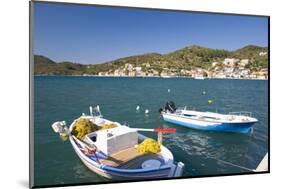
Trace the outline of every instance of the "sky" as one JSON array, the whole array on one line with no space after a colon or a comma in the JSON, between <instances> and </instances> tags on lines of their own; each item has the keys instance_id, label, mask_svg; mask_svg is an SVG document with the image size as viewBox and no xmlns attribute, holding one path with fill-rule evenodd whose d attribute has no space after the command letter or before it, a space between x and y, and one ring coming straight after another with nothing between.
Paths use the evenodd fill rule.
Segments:
<instances>
[{"instance_id":1,"label":"sky","mask_svg":"<svg viewBox=\"0 0 281 189\"><path fill-rule=\"evenodd\" d=\"M128 56L154 52L164 54L192 45L199 45L204 47L229 50L235 50L248 45L268 46L268 21L266 17L243 16L199 13L189 12L166 11L107 7L88 6L69 4L60 4L36 2L34 8L34 54L43 55L57 62L68 61L85 64L96 64Z\"/></svg>"}]
</instances>

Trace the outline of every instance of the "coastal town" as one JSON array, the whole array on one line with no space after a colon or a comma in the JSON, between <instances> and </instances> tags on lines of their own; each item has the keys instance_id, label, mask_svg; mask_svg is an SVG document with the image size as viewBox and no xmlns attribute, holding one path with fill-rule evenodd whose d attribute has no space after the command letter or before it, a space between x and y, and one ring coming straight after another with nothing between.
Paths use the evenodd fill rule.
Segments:
<instances>
[{"instance_id":1,"label":"coastal town","mask_svg":"<svg viewBox=\"0 0 281 189\"><path fill-rule=\"evenodd\" d=\"M202 68L184 69L164 68L160 71L153 69L149 63L145 62L141 63L140 61L135 67L133 64L127 63L117 69L113 70L109 70L105 72L100 72L96 75L100 76L121 77L161 77L165 78L174 77L189 77L197 79L211 78L240 79L268 79L268 68L264 68L259 70L252 71L254 70L249 69L250 59L225 58L220 62L212 62L210 68L206 69ZM258 56L267 56L267 52L260 52ZM82 74L85 76L91 76L88 74Z\"/></svg>"},{"instance_id":2,"label":"coastal town","mask_svg":"<svg viewBox=\"0 0 281 189\"><path fill-rule=\"evenodd\" d=\"M66 61L56 62L43 55L34 55L35 75L39 75L43 76L47 75L76 76L116 77L151 77L174 78L186 78L205 79L209 78L228 79L250 79L267 80L269 71L268 63L269 61L269 56L267 47L261 47L249 45L234 51L228 51L217 49L211 49L193 45L165 54L153 53L149 53L138 55L129 56L98 64L84 64Z\"/></svg>"}]
</instances>

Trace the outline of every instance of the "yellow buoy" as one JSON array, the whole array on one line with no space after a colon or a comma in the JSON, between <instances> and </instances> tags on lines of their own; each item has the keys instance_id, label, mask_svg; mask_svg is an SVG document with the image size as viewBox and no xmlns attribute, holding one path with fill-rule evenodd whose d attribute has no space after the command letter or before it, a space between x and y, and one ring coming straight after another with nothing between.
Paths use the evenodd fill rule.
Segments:
<instances>
[{"instance_id":1,"label":"yellow buoy","mask_svg":"<svg viewBox=\"0 0 281 189\"><path fill-rule=\"evenodd\" d=\"M208 104L212 104L213 102L210 98L208 101Z\"/></svg>"}]
</instances>

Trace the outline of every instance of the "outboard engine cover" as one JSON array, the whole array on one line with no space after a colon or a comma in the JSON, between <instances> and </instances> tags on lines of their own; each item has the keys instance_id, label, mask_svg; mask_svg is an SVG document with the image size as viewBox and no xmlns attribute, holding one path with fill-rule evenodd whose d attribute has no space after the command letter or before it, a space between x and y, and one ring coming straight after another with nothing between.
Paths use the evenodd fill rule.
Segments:
<instances>
[{"instance_id":1,"label":"outboard engine cover","mask_svg":"<svg viewBox=\"0 0 281 189\"><path fill-rule=\"evenodd\" d=\"M53 127L54 132L59 133L61 135L65 136L69 134L69 131L66 125L65 121L59 121L57 122L56 122L52 124L52 129Z\"/></svg>"},{"instance_id":2,"label":"outboard engine cover","mask_svg":"<svg viewBox=\"0 0 281 189\"><path fill-rule=\"evenodd\" d=\"M168 101L165 106L165 111L167 111L167 110L172 113L174 113L176 110L177 109L175 103L172 101Z\"/></svg>"}]
</instances>

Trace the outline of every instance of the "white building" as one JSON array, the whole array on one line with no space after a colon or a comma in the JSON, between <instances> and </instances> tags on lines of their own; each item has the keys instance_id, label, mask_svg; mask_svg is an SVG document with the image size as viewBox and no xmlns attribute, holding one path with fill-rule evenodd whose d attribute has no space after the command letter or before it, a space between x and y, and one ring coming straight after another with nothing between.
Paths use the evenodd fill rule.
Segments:
<instances>
[{"instance_id":1,"label":"white building","mask_svg":"<svg viewBox=\"0 0 281 189\"><path fill-rule=\"evenodd\" d=\"M118 69L114 71L114 76L121 76L122 74L121 73L123 72Z\"/></svg>"},{"instance_id":2,"label":"white building","mask_svg":"<svg viewBox=\"0 0 281 189\"><path fill-rule=\"evenodd\" d=\"M212 67L214 67L219 63L217 62L213 62L212 65Z\"/></svg>"},{"instance_id":3,"label":"white building","mask_svg":"<svg viewBox=\"0 0 281 189\"><path fill-rule=\"evenodd\" d=\"M150 64L149 63L145 63L143 64L146 68L150 68Z\"/></svg>"},{"instance_id":4,"label":"white building","mask_svg":"<svg viewBox=\"0 0 281 189\"><path fill-rule=\"evenodd\" d=\"M129 71L132 71L133 69L133 65L131 64L125 64L125 68Z\"/></svg>"},{"instance_id":5,"label":"white building","mask_svg":"<svg viewBox=\"0 0 281 189\"><path fill-rule=\"evenodd\" d=\"M135 76L144 76L142 70L142 68L140 67L135 67Z\"/></svg>"},{"instance_id":6,"label":"white building","mask_svg":"<svg viewBox=\"0 0 281 189\"><path fill-rule=\"evenodd\" d=\"M224 68L224 72L228 74L233 73L234 69L235 68Z\"/></svg>"},{"instance_id":7,"label":"white building","mask_svg":"<svg viewBox=\"0 0 281 189\"><path fill-rule=\"evenodd\" d=\"M135 67L136 72L139 72L143 69L141 67Z\"/></svg>"},{"instance_id":8,"label":"white building","mask_svg":"<svg viewBox=\"0 0 281 189\"><path fill-rule=\"evenodd\" d=\"M246 69L247 70L243 70L239 73L244 76L249 74L250 72L250 70Z\"/></svg>"},{"instance_id":9,"label":"white building","mask_svg":"<svg viewBox=\"0 0 281 189\"><path fill-rule=\"evenodd\" d=\"M233 58L228 58L224 59L223 63L224 65L233 66L235 62L235 59Z\"/></svg>"},{"instance_id":10,"label":"white building","mask_svg":"<svg viewBox=\"0 0 281 189\"><path fill-rule=\"evenodd\" d=\"M262 75L260 75L256 78L261 79L267 79L266 76Z\"/></svg>"},{"instance_id":11,"label":"white building","mask_svg":"<svg viewBox=\"0 0 281 189\"><path fill-rule=\"evenodd\" d=\"M133 71L129 71L128 76L132 76L131 77L135 76L135 72Z\"/></svg>"},{"instance_id":12,"label":"white building","mask_svg":"<svg viewBox=\"0 0 281 189\"><path fill-rule=\"evenodd\" d=\"M218 72L220 73L217 73L215 77L218 78L226 78L226 77L223 72Z\"/></svg>"},{"instance_id":13,"label":"white building","mask_svg":"<svg viewBox=\"0 0 281 189\"><path fill-rule=\"evenodd\" d=\"M242 59L240 62L241 64L246 65L249 63L249 59Z\"/></svg>"},{"instance_id":14,"label":"white building","mask_svg":"<svg viewBox=\"0 0 281 189\"><path fill-rule=\"evenodd\" d=\"M267 55L267 52L261 52L260 51L259 56L263 56Z\"/></svg>"}]
</instances>

